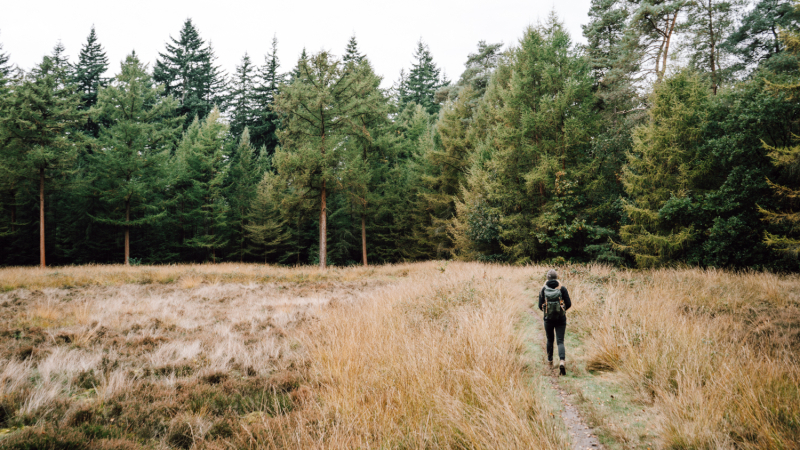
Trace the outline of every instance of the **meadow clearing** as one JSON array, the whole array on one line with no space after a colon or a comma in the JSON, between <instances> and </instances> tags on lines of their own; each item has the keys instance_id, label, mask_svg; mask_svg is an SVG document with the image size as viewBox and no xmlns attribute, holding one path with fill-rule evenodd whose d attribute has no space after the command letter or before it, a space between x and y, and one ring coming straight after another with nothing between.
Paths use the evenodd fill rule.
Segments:
<instances>
[{"instance_id":1,"label":"meadow clearing","mask_svg":"<svg viewBox=\"0 0 800 450\"><path fill-rule=\"evenodd\" d=\"M368 267L318 269L236 264L123 267L0 268L0 448L105 449L166 448L521 448L570 449L571 438L559 414L542 358L539 316L530 312L547 268L448 262L428 262ZM558 268L575 305L568 315L568 375L559 382L609 448L798 448L800 434L800 277L692 269L626 271L604 266L575 266Z\"/></svg>"}]
</instances>

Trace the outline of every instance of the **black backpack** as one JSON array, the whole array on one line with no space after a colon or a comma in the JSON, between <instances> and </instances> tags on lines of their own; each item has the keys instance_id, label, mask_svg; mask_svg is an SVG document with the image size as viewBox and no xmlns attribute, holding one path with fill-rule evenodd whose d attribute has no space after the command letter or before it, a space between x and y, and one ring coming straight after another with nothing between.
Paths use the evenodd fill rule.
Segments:
<instances>
[{"instance_id":1,"label":"black backpack","mask_svg":"<svg viewBox=\"0 0 800 450\"><path fill-rule=\"evenodd\" d=\"M545 303L544 306L544 320L556 320L565 317L565 312L560 283L554 288L549 288L545 283L544 290Z\"/></svg>"}]
</instances>

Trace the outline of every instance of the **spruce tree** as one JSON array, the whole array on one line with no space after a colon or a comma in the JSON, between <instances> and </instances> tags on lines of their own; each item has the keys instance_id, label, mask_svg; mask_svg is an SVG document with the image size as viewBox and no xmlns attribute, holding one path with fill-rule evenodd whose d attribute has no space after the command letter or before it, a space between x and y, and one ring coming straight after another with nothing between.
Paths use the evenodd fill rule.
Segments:
<instances>
[{"instance_id":1,"label":"spruce tree","mask_svg":"<svg viewBox=\"0 0 800 450\"><path fill-rule=\"evenodd\" d=\"M414 103L422 105L429 114L436 114L441 106L435 102L435 97L436 91L441 88L450 84L442 78L441 71L434 62L428 46L421 39L417 45L414 55L415 60L410 71L401 88L402 93L400 98L401 106L410 103Z\"/></svg>"},{"instance_id":2,"label":"spruce tree","mask_svg":"<svg viewBox=\"0 0 800 450\"><path fill-rule=\"evenodd\" d=\"M92 155L90 159L95 177L94 188L105 207L94 215L95 221L123 229L124 235L124 265L130 265L130 232L132 227L140 227L154 222L165 215L156 202L156 195L162 187L165 176L163 171L168 160L169 153L180 134L183 118L173 116L178 103L170 97L164 98L160 96L163 87L156 87L146 69L135 54L130 54L122 64L120 71L110 86L100 89L96 105L90 112L96 119L110 125L102 129L97 143L99 150Z\"/></svg>"},{"instance_id":3,"label":"spruce tree","mask_svg":"<svg viewBox=\"0 0 800 450\"><path fill-rule=\"evenodd\" d=\"M248 254L262 258L266 264L276 253L281 253L286 256L292 253L285 248L291 237L287 221L281 213L280 204L280 198L286 194L280 190L281 182L278 176L271 171L266 171L258 184L252 200L247 210L247 222L245 226L246 237L253 243L246 249ZM290 262L286 259L272 258L282 262Z\"/></svg>"},{"instance_id":4,"label":"spruce tree","mask_svg":"<svg viewBox=\"0 0 800 450\"><path fill-rule=\"evenodd\" d=\"M160 53L153 72L153 78L157 83L165 85L164 96L173 96L179 103L178 114L186 116L186 127L195 116L202 120L208 115L215 105L223 111L226 105L225 91L226 87L226 77L215 63L215 57L211 45L207 45L190 19L186 19L180 32L179 39L170 38L164 53Z\"/></svg>"},{"instance_id":5,"label":"spruce tree","mask_svg":"<svg viewBox=\"0 0 800 450\"><path fill-rule=\"evenodd\" d=\"M238 146L231 160L228 172L227 190L226 197L229 204L229 208L231 231L231 249L230 256L242 261L247 254L251 252L246 227L249 221L249 209L255 200L258 184L263 174L260 170L255 149L250 142L249 129L245 128L241 135Z\"/></svg>"},{"instance_id":6,"label":"spruce tree","mask_svg":"<svg viewBox=\"0 0 800 450\"><path fill-rule=\"evenodd\" d=\"M5 78L10 76L13 70L13 66L10 62L10 57L7 53L3 52L3 46L0 42L0 79Z\"/></svg>"},{"instance_id":7,"label":"spruce tree","mask_svg":"<svg viewBox=\"0 0 800 450\"><path fill-rule=\"evenodd\" d=\"M86 43L80 52L78 62L74 68L73 75L77 90L81 96L81 109L87 110L96 104L99 89L106 86L109 80L102 76L108 68L108 59L102 47L97 40L94 26L93 26L87 39ZM85 133L96 138L99 134L99 125L90 117L84 128Z\"/></svg>"},{"instance_id":8,"label":"spruce tree","mask_svg":"<svg viewBox=\"0 0 800 450\"><path fill-rule=\"evenodd\" d=\"M78 110L80 98L69 85L64 85L64 68L56 65L50 57L45 57L41 64L8 94L0 98L0 134L3 140L0 144L0 148L18 156L13 163L24 169L27 177L37 181L39 189L39 228L40 266L45 268L45 189L48 179L63 179L63 171L69 169L77 154L77 141L79 137L73 132L85 120L86 114Z\"/></svg>"},{"instance_id":9,"label":"spruce tree","mask_svg":"<svg viewBox=\"0 0 800 450\"><path fill-rule=\"evenodd\" d=\"M344 63L349 63L351 62L357 65L365 60L365 56L361 54L358 48L358 44L355 35L352 35L349 40L342 59Z\"/></svg>"},{"instance_id":10,"label":"spruce tree","mask_svg":"<svg viewBox=\"0 0 800 450\"><path fill-rule=\"evenodd\" d=\"M255 92L254 99L255 103L256 117L254 124L250 127L251 144L256 148L264 148L269 155L273 154L278 142L276 132L280 125L280 117L274 110L274 102L279 90L285 83L285 75L278 72L280 65L277 53L277 38L273 37L270 55L265 56L265 64L259 69L258 80L254 88Z\"/></svg>"},{"instance_id":11,"label":"spruce tree","mask_svg":"<svg viewBox=\"0 0 800 450\"><path fill-rule=\"evenodd\" d=\"M173 164L173 179L169 181L175 189L176 216L181 232L181 241L179 245L188 252L186 256L192 260L208 260L215 262L222 256L219 252L229 244L229 210L230 206L224 196L228 167L225 151L225 138L228 132L228 126L222 122L219 110L214 108L202 123L196 118L186 131L175 153Z\"/></svg>"},{"instance_id":12,"label":"spruce tree","mask_svg":"<svg viewBox=\"0 0 800 450\"><path fill-rule=\"evenodd\" d=\"M106 71L108 67L108 59L101 45L97 42L97 38L94 26L93 26L88 37L86 42L80 52L78 62L74 68L74 80L76 88L82 97L82 109L90 109L96 102L99 89L106 86L109 81L102 76Z\"/></svg>"},{"instance_id":13,"label":"spruce tree","mask_svg":"<svg viewBox=\"0 0 800 450\"><path fill-rule=\"evenodd\" d=\"M230 131L233 136L240 136L245 128L253 126L257 123L259 111L257 109L255 85L256 81L255 76L256 67L252 63L249 56L246 52L237 68L233 79L231 95L231 106L232 108L230 126Z\"/></svg>"}]
</instances>

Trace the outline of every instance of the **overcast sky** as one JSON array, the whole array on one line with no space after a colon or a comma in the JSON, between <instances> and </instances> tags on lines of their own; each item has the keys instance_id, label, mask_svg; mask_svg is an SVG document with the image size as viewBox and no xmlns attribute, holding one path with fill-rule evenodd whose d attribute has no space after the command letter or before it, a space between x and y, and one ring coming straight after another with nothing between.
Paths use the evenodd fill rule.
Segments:
<instances>
[{"instance_id":1,"label":"overcast sky","mask_svg":"<svg viewBox=\"0 0 800 450\"><path fill-rule=\"evenodd\" d=\"M378 73L384 77L383 87L389 87L397 78L401 69L410 67L417 41L421 38L429 45L435 61L452 80L461 74L467 55L473 51L480 40L516 45L526 26L545 20L551 10L555 10L576 42L583 42L580 25L586 23L590 0L562 0L556 3L514 0L464 0L458 1L412 0L389 2L358 0L310 1L207 1L143 0L136 2L81 0L42 1L34 0L3 0L0 15L0 42L13 63L28 71L61 40L74 63L93 25L111 63L108 76L117 73L120 61L132 50L152 66L170 36L177 38L184 19L191 18L204 40L212 43L220 66L231 74L246 51L257 65L262 65L274 35L279 39L278 52L283 72L291 70L304 46L310 53L325 49L341 56L350 36L355 34L362 52L367 55Z\"/></svg>"}]
</instances>

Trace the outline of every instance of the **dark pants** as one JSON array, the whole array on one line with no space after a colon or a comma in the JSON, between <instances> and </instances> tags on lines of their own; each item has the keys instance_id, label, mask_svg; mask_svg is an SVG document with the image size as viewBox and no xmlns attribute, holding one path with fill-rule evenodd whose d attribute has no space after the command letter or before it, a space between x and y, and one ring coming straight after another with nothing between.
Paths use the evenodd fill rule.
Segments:
<instances>
[{"instance_id":1,"label":"dark pants","mask_svg":"<svg viewBox=\"0 0 800 450\"><path fill-rule=\"evenodd\" d=\"M546 348L548 361L553 361L553 355L554 331L557 342L559 358L561 360L565 360L564 336L565 336L566 323L552 323L544 320L544 324L547 341Z\"/></svg>"}]
</instances>

